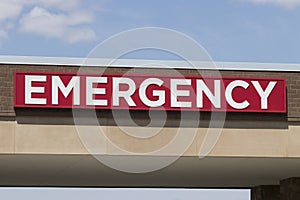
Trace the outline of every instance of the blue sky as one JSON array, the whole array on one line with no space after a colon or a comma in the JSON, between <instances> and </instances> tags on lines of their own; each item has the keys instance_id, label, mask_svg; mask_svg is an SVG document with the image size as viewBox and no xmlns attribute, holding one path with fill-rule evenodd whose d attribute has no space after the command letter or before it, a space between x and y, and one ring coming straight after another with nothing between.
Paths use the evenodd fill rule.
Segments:
<instances>
[{"instance_id":1,"label":"blue sky","mask_svg":"<svg viewBox=\"0 0 300 200\"><path fill-rule=\"evenodd\" d=\"M227 190L220 190L217 192L214 190L206 190L184 189L106 189L94 188L92 189L82 188L19 188L1 188L0 190L1 198L6 199L12 200L27 199L33 200L37 199L50 200L65 200L69 199L76 200L81 200L85 199L90 200L122 200L120 199L129 200L174 200L242 200L248 200L249 196L248 192L244 190L235 190L231 191Z\"/></svg>"},{"instance_id":2,"label":"blue sky","mask_svg":"<svg viewBox=\"0 0 300 200\"><path fill-rule=\"evenodd\" d=\"M163 0L142 1L134 0L129 1L113 0L0 0L0 9L5 12L0 12L0 55L9 55L49 56L64 57L86 57L92 48L109 37L122 31L134 28L149 26L155 26L173 29L184 33L192 37L206 49L214 60L219 61L271 62L300 63L300 42L298 38L300 34L300 0L243 0L205 1L193 0L189 1L177 0Z\"/></svg>"}]
</instances>

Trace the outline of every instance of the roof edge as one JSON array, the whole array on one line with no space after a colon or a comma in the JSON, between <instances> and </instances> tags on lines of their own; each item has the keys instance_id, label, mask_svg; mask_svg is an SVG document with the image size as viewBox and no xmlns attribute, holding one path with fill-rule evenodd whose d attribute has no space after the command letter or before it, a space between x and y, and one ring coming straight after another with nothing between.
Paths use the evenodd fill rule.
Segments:
<instances>
[{"instance_id":1,"label":"roof edge","mask_svg":"<svg viewBox=\"0 0 300 200\"><path fill-rule=\"evenodd\" d=\"M184 61L176 60L153 60L131 59L117 59L119 60L104 58L93 58L85 59L87 58L65 57L49 57L27 56L6 56L0 55L0 64L9 64L44 65L69 66L95 66L116 67L155 68L166 68L185 69L189 69L228 70L258 71L300 71L300 64L280 63L266 63L244 62L215 62L193 61L188 62Z\"/></svg>"}]
</instances>

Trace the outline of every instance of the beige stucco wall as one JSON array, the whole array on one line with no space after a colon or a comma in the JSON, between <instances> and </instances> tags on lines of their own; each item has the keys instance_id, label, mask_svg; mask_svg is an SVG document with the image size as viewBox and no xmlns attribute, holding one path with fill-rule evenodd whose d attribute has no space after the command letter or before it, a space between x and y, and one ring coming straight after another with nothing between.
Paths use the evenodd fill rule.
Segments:
<instances>
[{"instance_id":1,"label":"beige stucco wall","mask_svg":"<svg viewBox=\"0 0 300 200\"><path fill-rule=\"evenodd\" d=\"M79 135L74 125L47 125L19 124L14 121L0 121L0 154L88 154L85 144L89 144L88 148L94 149L94 153L113 155L127 154L119 151L110 144L114 144L127 151L140 154L152 152L170 145L172 140L179 142L172 148L158 155L176 155L181 151L176 148L186 141L187 143L192 142L184 155L189 156L197 156L205 138L211 134L207 132L208 128L199 128L195 129L189 128L181 128L182 133L179 133L177 128L170 127L159 130L156 135L147 135L145 131L158 131L153 128L129 127L103 126L101 128L107 137L99 137L98 126L81 126ZM220 156L229 157L233 156L242 157L300 157L300 126L293 125L289 125L287 129L253 129L223 128L218 139L214 144L214 136L209 146L213 147L208 156ZM125 133L121 128L130 129L129 133L137 133L146 138L135 138ZM196 133L194 140L191 140L193 133Z\"/></svg>"}]
</instances>

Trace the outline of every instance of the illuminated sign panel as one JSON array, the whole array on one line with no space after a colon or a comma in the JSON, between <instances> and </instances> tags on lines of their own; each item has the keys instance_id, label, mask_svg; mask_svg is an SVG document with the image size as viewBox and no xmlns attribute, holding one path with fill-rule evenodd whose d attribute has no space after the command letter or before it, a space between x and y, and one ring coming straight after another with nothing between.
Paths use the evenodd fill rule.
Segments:
<instances>
[{"instance_id":1,"label":"illuminated sign panel","mask_svg":"<svg viewBox=\"0 0 300 200\"><path fill-rule=\"evenodd\" d=\"M121 75L107 74L97 75L93 74L89 75L85 75L72 73L39 73L15 72L15 107L42 108L85 108L110 109L149 110L149 109L162 110L216 111L237 112L261 112L286 113L286 88L284 79L264 78L217 77L194 77L187 76L183 77L156 75Z\"/></svg>"}]
</instances>

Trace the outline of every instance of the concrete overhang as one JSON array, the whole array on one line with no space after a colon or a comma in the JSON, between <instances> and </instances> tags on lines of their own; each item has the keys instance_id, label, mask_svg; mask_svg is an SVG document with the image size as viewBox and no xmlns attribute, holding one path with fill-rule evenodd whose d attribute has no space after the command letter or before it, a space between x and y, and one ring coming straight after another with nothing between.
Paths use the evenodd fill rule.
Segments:
<instances>
[{"instance_id":1,"label":"concrete overhang","mask_svg":"<svg viewBox=\"0 0 300 200\"><path fill-rule=\"evenodd\" d=\"M300 159L288 158L252 158L230 157L208 157L201 159L194 157L187 156L179 158L175 163L163 169L150 173L134 174L117 171L102 164L92 156L84 155L19 155L0 155L0 186L35 186L90 187L165 187L188 188L250 188L257 185L274 185L279 184L279 180L291 177L300 177ZM126 156L109 156L113 159L117 159L124 162L132 160L155 161L155 158L134 158ZM146 163L135 163L138 165Z\"/></svg>"}]
</instances>

